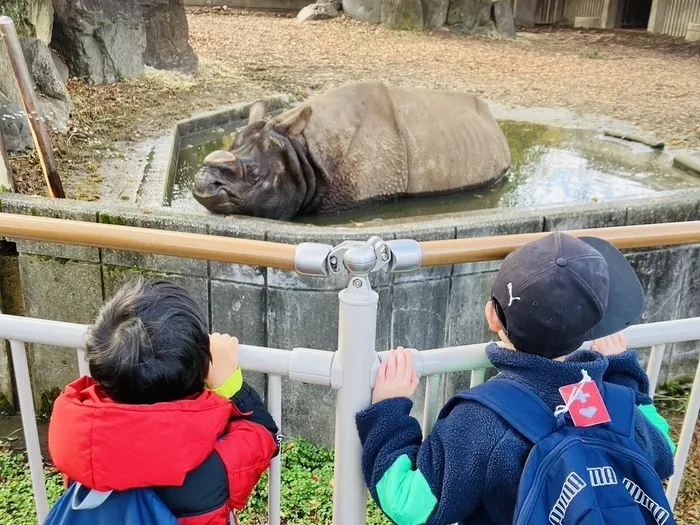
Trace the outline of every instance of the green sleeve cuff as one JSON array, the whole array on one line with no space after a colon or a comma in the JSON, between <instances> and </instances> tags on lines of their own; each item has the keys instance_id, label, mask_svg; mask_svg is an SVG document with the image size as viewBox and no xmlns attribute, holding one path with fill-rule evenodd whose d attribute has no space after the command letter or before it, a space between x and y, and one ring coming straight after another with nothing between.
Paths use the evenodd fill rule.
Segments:
<instances>
[{"instance_id":1,"label":"green sleeve cuff","mask_svg":"<svg viewBox=\"0 0 700 525\"><path fill-rule=\"evenodd\" d=\"M243 384L243 375L240 366L222 385L214 390L214 392L226 398L230 398L234 397L237 392L242 388Z\"/></svg>"},{"instance_id":2,"label":"green sleeve cuff","mask_svg":"<svg viewBox=\"0 0 700 525\"><path fill-rule=\"evenodd\" d=\"M653 404L649 404L647 405L639 405L638 407L640 411L652 425L660 431L666 439L670 447L672 452L676 452L676 446L673 442L670 436L670 428L667 422L657 411Z\"/></svg>"},{"instance_id":3,"label":"green sleeve cuff","mask_svg":"<svg viewBox=\"0 0 700 525\"><path fill-rule=\"evenodd\" d=\"M410 458L406 455L399 456L389 469L384 474L376 487L377 494L381 509L398 525L421 525L425 523L437 505L438 500L432 493L428 483L419 470L414 470Z\"/></svg>"}]
</instances>

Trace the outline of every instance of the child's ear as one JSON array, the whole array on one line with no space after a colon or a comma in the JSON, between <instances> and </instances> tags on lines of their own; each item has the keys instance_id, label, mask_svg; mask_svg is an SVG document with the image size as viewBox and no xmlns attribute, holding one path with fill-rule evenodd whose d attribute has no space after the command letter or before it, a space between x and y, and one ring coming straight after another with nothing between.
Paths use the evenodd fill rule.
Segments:
<instances>
[{"instance_id":1,"label":"child's ear","mask_svg":"<svg viewBox=\"0 0 700 525\"><path fill-rule=\"evenodd\" d=\"M499 333L503 328L501 323L499 319L494 306L493 301L487 301L485 308L485 315L489 330L495 333Z\"/></svg>"}]
</instances>

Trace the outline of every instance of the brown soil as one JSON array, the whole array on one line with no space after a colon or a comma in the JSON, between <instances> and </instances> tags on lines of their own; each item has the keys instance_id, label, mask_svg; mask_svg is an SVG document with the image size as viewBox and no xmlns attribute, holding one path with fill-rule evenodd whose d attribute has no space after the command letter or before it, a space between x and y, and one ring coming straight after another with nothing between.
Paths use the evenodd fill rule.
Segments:
<instances>
[{"instance_id":1,"label":"brown soil","mask_svg":"<svg viewBox=\"0 0 700 525\"><path fill-rule=\"evenodd\" d=\"M483 37L467 37L444 32L395 32L343 18L331 21L301 24L285 15L199 9L190 11L191 42L201 61L200 73L193 79L156 75L108 86L90 87L76 80L68 85L77 107L70 134L53 138L56 154L69 196L89 200L99 199L99 166L104 157L122 154L112 150L116 141L134 141L166 131L177 120L194 112L277 92L306 96L350 81L380 79L400 84L475 92L492 101L508 105L565 108L581 114L605 115L633 122L643 129L653 131L673 147L700 147L700 46L669 38L628 31L604 32L546 28L520 34L516 41ZM14 156L13 163L22 192L45 192L35 155Z\"/></svg>"}]
</instances>

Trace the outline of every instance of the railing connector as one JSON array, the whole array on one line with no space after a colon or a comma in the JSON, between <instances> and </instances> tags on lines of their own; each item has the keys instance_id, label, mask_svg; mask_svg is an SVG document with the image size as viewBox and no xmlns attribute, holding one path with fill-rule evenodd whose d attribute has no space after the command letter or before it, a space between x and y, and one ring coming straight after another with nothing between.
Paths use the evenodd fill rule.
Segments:
<instances>
[{"instance_id":1,"label":"railing connector","mask_svg":"<svg viewBox=\"0 0 700 525\"><path fill-rule=\"evenodd\" d=\"M302 243L297 245L295 253L295 268L298 274L312 276L327 276L336 275L346 272L352 275L363 276L383 270L392 273L412 272L420 268L422 260L422 250L420 244L413 240L405 239L385 241L375 236L365 241L345 241L335 247L326 244L314 243Z\"/></svg>"}]
</instances>

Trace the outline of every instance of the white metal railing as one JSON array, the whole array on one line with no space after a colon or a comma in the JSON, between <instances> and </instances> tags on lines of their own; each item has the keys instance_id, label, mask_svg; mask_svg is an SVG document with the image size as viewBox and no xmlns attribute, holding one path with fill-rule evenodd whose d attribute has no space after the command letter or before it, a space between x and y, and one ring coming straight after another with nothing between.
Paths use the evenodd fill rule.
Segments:
<instances>
[{"instance_id":1,"label":"white metal railing","mask_svg":"<svg viewBox=\"0 0 700 525\"><path fill-rule=\"evenodd\" d=\"M367 492L361 472L361 448L355 425L355 413L369 405L380 354L375 353L378 294L371 289L368 274L376 270L411 271L420 267L420 248L412 241L401 240L385 243L376 237L366 242L346 242L335 248L325 245L302 244L297 247L295 265L298 272L307 275L327 275L348 271L349 286L339 293L339 316L337 352L302 348L289 350L241 345L240 364L244 369L268 374L268 408L281 429L282 420L282 378L338 389L335 414L334 525L357 525L365 522ZM15 376L38 518L41 524L47 515L48 507L25 342L76 348L80 374L89 373L82 347L87 326L0 314L0 338L10 341ZM427 377L423 422L424 435L428 434L437 417L442 374L471 371L471 386L483 383L489 363L485 353L486 343L417 351L414 362L418 375ZM630 327L625 331L630 347L653 347L648 367L652 393L657 383L666 344L700 340L700 317ZM700 366L699 362L675 458L676 472L669 482L667 492L671 504L675 504L700 408ZM269 477L269 525L280 525L280 458L272 462Z\"/></svg>"},{"instance_id":2,"label":"white metal railing","mask_svg":"<svg viewBox=\"0 0 700 525\"><path fill-rule=\"evenodd\" d=\"M359 396L356 378L346 382L334 352L300 348L291 351L242 345L240 349L240 363L244 369L268 374L268 407L276 422L281 426L282 404L282 377L307 383L328 386L339 390L338 410L336 414L336 458L342 458L334 473L335 500L334 523L358 524L364 521L351 521L345 516L364 514L366 493L360 470L360 451L348 437L355 437L354 425L348 432L342 420L354 421L355 407L351 407L343 414L343 392L354 399L360 397L366 406L378 363L374 351L366 352L364 372L360 368L362 361L356 354L352 360L360 366L350 372L364 377L365 396ZM34 343L75 348L81 373L88 373L81 346L88 326L0 314L0 339L10 340L14 370L38 518L41 524L48 513L48 505L25 343ZM440 386L442 374L472 370L470 387L483 382L485 369L490 366L485 353L486 343L428 350L415 353L416 371L427 380L423 421L424 436L428 434L437 417ZM664 346L669 343L700 340L700 317L630 327L625 333L631 346L638 347L654 346L648 369L649 378L658 378ZM668 483L667 494L671 503L675 503L691 444L700 406L700 364L697 371L675 458L676 472ZM269 524L280 525L281 469L279 456L271 464L269 476ZM351 328L358 320L356 310L340 318L339 338L342 345L343 333L355 340L359 332ZM352 308L364 310L365 343L371 347L374 336L372 321L377 311L355 304ZM362 501L362 509L352 505Z\"/></svg>"}]
</instances>

